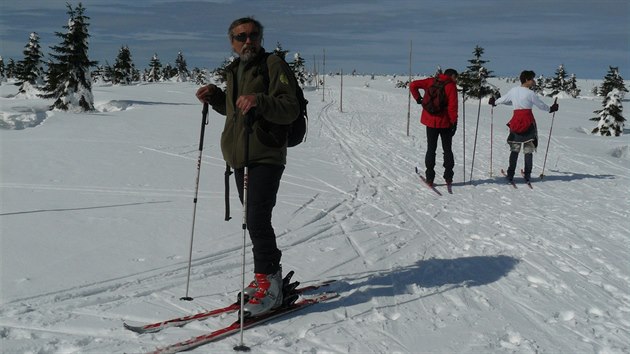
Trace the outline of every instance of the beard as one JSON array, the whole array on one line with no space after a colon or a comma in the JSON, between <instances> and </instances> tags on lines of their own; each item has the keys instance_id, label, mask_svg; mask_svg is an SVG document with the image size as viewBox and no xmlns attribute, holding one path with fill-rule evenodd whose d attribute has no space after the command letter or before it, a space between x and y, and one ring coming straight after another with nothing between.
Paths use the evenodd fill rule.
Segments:
<instances>
[{"instance_id":1,"label":"beard","mask_svg":"<svg viewBox=\"0 0 630 354\"><path fill-rule=\"evenodd\" d=\"M239 55L242 61L247 62L248 62L254 59L258 56L259 50L259 49L254 46L248 45L244 45L241 50L241 52Z\"/></svg>"}]
</instances>

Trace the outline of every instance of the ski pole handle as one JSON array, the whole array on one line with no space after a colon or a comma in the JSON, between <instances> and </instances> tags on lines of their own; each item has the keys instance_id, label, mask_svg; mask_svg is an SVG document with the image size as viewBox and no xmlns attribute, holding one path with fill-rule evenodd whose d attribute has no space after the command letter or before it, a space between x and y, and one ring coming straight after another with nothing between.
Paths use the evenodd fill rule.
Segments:
<instances>
[{"instance_id":1,"label":"ski pole handle","mask_svg":"<svg viewBox=\"0 0 630 354\"><path fill-rule=\"evenodd\" d=\"M201 129L200 136L199 151L203 151L203 147L205 132L205 127L208 123L208 110L209 110L207 102L204 102L202 112L202 116Z\"/></svg>"},{"instance_id":2,"label":"ski pole handle","mask_svg":"<svg viewBox=\"0 0 630 354\"><path fill-rule=\"evenodd\" d=\"M205 124L208 124L207 117L209 108L209 104L206 102L204 102L202 110L202 114L205 119Z\"/></svg>"}]
</instances>

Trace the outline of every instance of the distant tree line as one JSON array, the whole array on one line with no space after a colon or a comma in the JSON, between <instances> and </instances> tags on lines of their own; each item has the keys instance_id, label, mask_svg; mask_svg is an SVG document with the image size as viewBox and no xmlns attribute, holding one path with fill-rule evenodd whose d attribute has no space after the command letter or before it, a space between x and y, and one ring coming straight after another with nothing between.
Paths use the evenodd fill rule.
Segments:
<instances>
[{"instance_id":1,"label":"distant tree line","mask_svg":"<svg viewBox=\"0 0 630 354\"><path fill-rule=\"evenodd\" d=\"M19 86L18 92L23 94L28 93L55 100L50 109L85 111L93 111L92 83L110 83L116 85L128 85L139 82L186 81L193 81L198 84L207 84L213 74L220 83L224 78L224 70L235 58L227 58L222 65L212 71L196 68L189 70L183 54L179 52L173 65L169 63L163 64L156 52L152 57L147 68L140 70L134 64L130 48L126 44L121 47L112 66L107 62L103 64L90 60L88 54L89 32L89 18L85 14L85 9L80 2L76 8L67 3L69 19L64 32L54 33L60 40L60 44L49 47L52 51L49 59L45 60L39 42L39 35L34 32L30 34L28 42L23 52L24 58L17 62L10 58L6 64L0 55L0 84L8 79L15 79L15 84ZM301 86L313 78L306 72L304 59L297 52L290 64ZM285 59L287 52L279 43L274 53Z\"/></svg>"},{"instance_id":2,"label":"distant tree line","mask_svg":"<svg viewBox=\"0 0 630 354\"><path fill-rule=\"evenodd\" d=\"M175 65L167 64L163 66L156 52L151 59L148 67L141 71L135 67L129 47L124 44L120 49L113 66L108 63L101 65L89 59L88 53L89 25L84 6L80 3L74 8L67 3L69 19L64 32L54 33L60 40L60 44L49 47L52 51L48 60L44 60L37 33L32 32L23 52L24 58L16 63L12 58L6 64L0 55L0 83L14 78L19 93L35 92L41 97L54 100L51 109L86 111L94 111L94 101L91 88L93 82L103 82L118 85L129 85L135 82L188 81L192 80L198 84L206 84L211 76L221 84L225 81L225 69L234 61L234 57L226 58L220 66L211 71L195 68L189 71L181 50L175 60ZM603 97L603 108L594 112L598 115L590 120L598 121L598 126L592 130L594 134L607 135L622 135L625 119L622 115L622 100L627 89L619 73L618 67L611 66L601 86L593 88L593 93ZM484 48L477 45L473 51L473 57L464 71L459 74L458 84L461 88L463 98L481 99L498 93L498 89L489 84L487 79L494 76L487 66L488 60L483 59ZM544 95L552 97L564 92L574 98L580 94L575 74L568 75L563 65L559 65L553 77L538 77L534 90ZM313 81L313 76L305 70L305 60L297 52L289 65L293 70L301 86ZM286 60L287 51L278 42L273 53ZM396 87L408 87L409 82L399 82ZM439 66L435 75L442 73Z\"/></svg>"}]
</instances>

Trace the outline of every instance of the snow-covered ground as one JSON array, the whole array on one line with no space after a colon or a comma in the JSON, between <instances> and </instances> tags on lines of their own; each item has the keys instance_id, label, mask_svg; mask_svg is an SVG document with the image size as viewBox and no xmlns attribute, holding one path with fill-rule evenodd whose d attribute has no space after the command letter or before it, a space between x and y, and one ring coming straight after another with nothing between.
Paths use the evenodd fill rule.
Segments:
<instances>
[{"instance_id":1,"label":"snow-covered ground","mask_svg":"<svg viewBox=\"0 0 630 354\"><path fill-rule=\"evenodd\" d=\"M340 77L326 77L326 93L308 89L310 121L307 142L291 150L273 219L286 271L295 270L295 279L306 283L327 279L339 280L330 287L342 297L245 332L244 341L256 353L630 353L630 212L630 142L628 131L621 137L601 137L588 134L597 123L588 120L601 105L600 97L560 98L543 180L535 179L533 191L517 179L518 190L506 184L498 172L507 165L506 123L512 112L509 106L495 107L491 158L491 109L483 101L475 150L478 100L467 100L465 129L461 118L454 144L456 159L454 195L438 185L441 197L421 184L413 168L424 164L425 132L418 122L420 106L412 104L410 133L407 137L407 90L396 88L392 77L344 77L343 112L340 108ZM141 323L158 321L228 304L241 287L241 209L232 183L232 221L224 222L223 164L218 145L223 118L211 111L203 153L190 287L191 303L178 300L185 294L202 107L193 96L197 86L190 83L164 83L121 87L95 86L96 113L81 114L46 111L50 101L13 97L17 87L5 84L0 87L1 192L0 221L0 345L2 353L138 353L211 331L234 321L234 314L142 336L124 329L121 322ZM540 139L539 151L535 154L533 176L541 173L552 115L536 110ZM193 353L232 352L239 335L195 349ZM490 80L504 92L514 84L497 79ZM599 82L581 81L583 94ZM476 153L473 175L469 182L473 149ZM463 132L466 136L466 167L463 156ZM247 270L253 269L248 246Z\"/></svg>"}]
</instances>

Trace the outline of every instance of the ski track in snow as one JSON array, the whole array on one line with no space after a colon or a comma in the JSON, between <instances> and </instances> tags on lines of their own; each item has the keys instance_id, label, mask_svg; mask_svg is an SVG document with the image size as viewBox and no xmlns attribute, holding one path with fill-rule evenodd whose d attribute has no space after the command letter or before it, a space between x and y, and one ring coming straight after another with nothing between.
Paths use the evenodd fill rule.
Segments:
<instances>
[{"instance_id":1,"label":"ski track in snow","mask_svg":"<svg viewBox=\"0 0 630 354\"><path fill-rule=\"evenodd\" d=\"M534 182L534 189L509 187L496 171L489 178L489 109L482 109L473 181L461 182L462 131L458 131L453 145L456 158L454 195L439 185L442 197L422 186L413 169L424 164L425 130L418 123L419 107L412 106L410 137L405 135L407 91L393 88L394 82L382 78L363 85L367 78L349 78L340 113L338 78L327 78L326 102L321 102L321 91L307 91L310 118L309 135L304 146L291 149L273 220L286 271L296 270L296 281L338 279L329 289L341 293L341 298L283 318L246 332L246 343L261 352L295 353L494 352L519 353L576 352L621 353L630 352L630 306L628 260L628 186L630 167L611 156L596 156L581 144L594 138L573 132L561 109L557 114L544 178ZM151 162L123 177L123 171L95 167L94 175L109 171L113 184L106 179L78 179L62 174L54 182L43 178L3 178L0 189L8 201L0 212L8 232L20 229L16 218L45 217L54 211L73 214L117 227L116 223L153 233L163 243L171 231L133 220L164 218L171 214L182 236L153 253L128 259L122 271L95 275L91 281L77 281L74 285L26 294L6 290L0 310L0 339L11 352L61 353L140 352L211 331L234 320L233 314L141 336L122 329L122 321L152 322L226 305L240 288L241 245L240 206L232 188L232 223L221 224L223 196L222 161L216 149L221 125L212 120L203 157L199 209L205 218L199 222L190 283L194 302L179 301L186 286L188 239L196 146L184 142L198 136L196 118L193 127L170 141L157 139L119 145L126 137L78 139L78 143L99 142L104 148L125 149L135 164L149 158ZM161 108L197 117L199 112L185 104L193 99L193 85L176 90L190 95L181 105L152 103L154 99L127 101L115 98L101 111L119 117L147 109L158 123L138 120L128 124L171 127L170 118L157 115ZM494 168L507 164L507 150L497 122L509 114L508 108L495 110ZM542 167L550 120L538 111L540 146L534 158L534 176ZM19 208L14 206L20 194L53 196L65 203ZM236 337L195 349L191 353L232 352ZM467 101L467 145L473 142L477 101ZM122 181L146 170L152 175L145 185ZM14 282L3 280L2 285L21 287L38 281L25 276ZM153 93L149 86L120 89L126 92ZM12 145L21 146L20 136L3 130ZM162 175L179 186L168 188L156 176ZM55 116L50 128L74 118ZM600 196L605 190L622 196L608 199ZM605 209L607 221L602 231L601 213ZM441 172L441 156L438 152L437 177ZM143 245L154 240L142 235ZM35 129L47 129L46 121ZM120 220L115 212L125 212Z\"/></svg>"}]
</instances>

